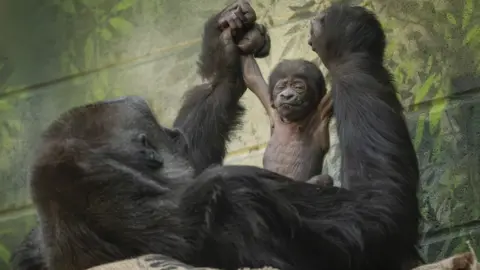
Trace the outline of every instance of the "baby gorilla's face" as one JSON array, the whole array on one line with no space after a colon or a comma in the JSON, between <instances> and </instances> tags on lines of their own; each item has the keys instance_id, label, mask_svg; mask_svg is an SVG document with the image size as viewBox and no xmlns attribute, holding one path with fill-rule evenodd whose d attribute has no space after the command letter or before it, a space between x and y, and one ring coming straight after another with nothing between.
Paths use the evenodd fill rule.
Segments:
<instances>
[{"instance_id":1,"label":"baby gorilla's face","mask_svg":"<svg viewBox=\"0 0 480 270\"><path fill-rule=\"evenodd\" d=\"M311 105L313 96L308 91L307 83L302 78L294 77L289 77L278 80L274 87L272 95L273 107L281 117L291 121L296 121L301 120L310 112L312 107Z\"/></svg>"}]
</instances>

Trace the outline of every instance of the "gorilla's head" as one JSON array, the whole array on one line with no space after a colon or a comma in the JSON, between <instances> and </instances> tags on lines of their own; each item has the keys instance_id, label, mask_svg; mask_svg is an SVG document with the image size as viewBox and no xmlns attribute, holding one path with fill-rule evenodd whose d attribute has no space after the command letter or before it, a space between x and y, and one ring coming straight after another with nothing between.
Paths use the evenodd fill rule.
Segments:
<instances>
[{"instance_id":1,"label":"gorilla's head","mask_svg":"<svg viewBox=\"0 0 480 270\"><path fill-rule=\"evenodd\" d=\"M131 96L122 98L94 103L74 108L63 114L49 126L43 135L38 158L34 165L34 173L36 177L48 177L49 173L58 173L67 170L69 175L79 175L83 177L93 174L98 175L103 173L108 174L114 171L128 175L139 175L163 184L174 182L193 175L193 170L186 159L179 152L177 148L178 142L183 139L180 131L168 129L159 124L145 100L138 97ZM62 186L56 183L57 188Z\"/></svg>"}]
</instances>

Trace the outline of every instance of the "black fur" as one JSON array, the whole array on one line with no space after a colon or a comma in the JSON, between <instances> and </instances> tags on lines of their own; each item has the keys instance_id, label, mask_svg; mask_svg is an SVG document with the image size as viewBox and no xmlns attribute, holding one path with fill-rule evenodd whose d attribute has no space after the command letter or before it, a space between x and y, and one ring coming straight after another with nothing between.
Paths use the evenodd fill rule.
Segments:
<instances>
[{"instance_id":1,"label":"black fur","mask_svg":"<svg viewBox=\"0 0 480 270\"><path fill-rule=\"evenodd\" d=\"M385 36L381 25L374 15L362 7L354 7L338 4L331 7L312 21L312 30L311 45L329 69L332 79L332 89L334 104L334 115L336 119L342 156L342 186L350 189L358 194L362 194L359 199L364 202L369 215L376 224L372 224L375 228L360 234L364 257L358 262L369 269L397 269L408 262L416 252L414 248L419 236L418 230L420 215L417 194L419 179L418 162L403 115L403 108L398 98L392 77L383 64L385 45Z\"/></svg>"},{"instance_id":2,"label":"black fur","mask_svg":"<svg viewBox=\"0 0 480 270\"><path fill-rule=\"evenodd\" d=\"M26 235L24 239L20 244L18 248L13 252L10 261L13 270L19 269L26 270L47 270L46 263L43 258L42 251L40 245L41 241L40 237L41 237L40 229L38 227L33 229Z\"/></svg>"}]
</instances>

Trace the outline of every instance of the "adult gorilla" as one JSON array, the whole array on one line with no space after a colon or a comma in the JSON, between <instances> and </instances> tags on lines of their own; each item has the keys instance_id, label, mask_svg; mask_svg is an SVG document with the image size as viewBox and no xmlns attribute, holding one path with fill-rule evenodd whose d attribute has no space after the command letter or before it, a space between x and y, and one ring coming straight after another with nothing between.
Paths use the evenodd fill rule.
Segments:
<instances>
[{"instance_id":1,"label":"adult gorilla","mask_svg":"<svg viewBox=\"0 0 480 270\"><path fill-rule=\"evenodd\" d=\"M109 261L123 258L137 254L155 252L158 248L149 248L153 242L162 243L168 242L169 236L159 234L147 241L135 236L133 241L140 241L143 248L137 247L122 236L118 235L119 245L115 248L116 229L108 229L112 223L122 222L126 227L139 229L162 218L162 214L154 218L150 208L158 205L150 205L150 196L157 193L160 182L163 191L170 190L168 195L162 195L162 201L181 185L209 166L222 163L226 153L226 145L233 131L239 127L245 109L238 103L246 88L241 70L240 54L253 54L257 57L266 57L270 49L270 39L263 26L255 24L256 14L246 1L237 1L208 20L205 25L203 41L199 62L199 74L206 82L189 91L174 123L174 129L160 128L145 101L135 97L106 102L101 102L73 109L63 115L48 128L44 135L38 158L35 162L31 182L33 199L39 213L40 227L32 230L14 253L11 261L12 269L46 269L47 263L50 269L79 269ZM135 174L138 178L128 186L128 179L117 181L118 187L109 187L106 191L114 197L128 196L120 205L113 199L108 207L102 188L109 184L104 181L90 180L104 177L109 181L125 177L130 173ZM63 210L51 212L57 203L66 207L83 208L80 212L69 212L66 217ZM100 212L110 207L121 207L130 218L114 212L105 215ZM93 244L84 255L76 254L79 242ZM101 215L101 221L89 228L91 221L90 214ZM180 237L172 236L171 240L181 245L187 244ZM168 151L162 150L158 143L163 143L170 143ZM98 229L109 231L104 233L97 239ZM82 187L79 178L85 179L87 186ZM85 232L96 240L81 237ZM69 201L68 206L62 203L65 198ZM92 167L82 167L93 162ZM109 250L104 252L100 245ZM168 221L161 222L168 227ZM137 206L143 209L138 213ZM92 210L89 214L81 212ZM132 234L125 229L126 235ZM162 240L154 239L161 236ZM134 202L128 199L140 200Z\"/></svg>"}]
</instances>

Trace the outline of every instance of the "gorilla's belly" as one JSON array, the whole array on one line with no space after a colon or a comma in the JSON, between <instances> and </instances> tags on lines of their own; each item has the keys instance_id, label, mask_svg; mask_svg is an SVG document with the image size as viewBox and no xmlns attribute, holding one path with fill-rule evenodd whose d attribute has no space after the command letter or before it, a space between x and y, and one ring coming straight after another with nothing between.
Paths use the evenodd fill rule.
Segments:
<instances>
[{"instance_id":1,"label":"gorilla's belly","mask_svg":"<svg viewBox=\"0 0 480 270\"><path fill-rule=\"evenodd\" d=\"M306 181L311 177L320 173L322 168L322 161L321 156L314 155L311 146L296 138L292 138L285 140L278 138L274 135L270 140L265 151L263 159L263 164L264 168L292 178L297 181Z\"/></svg>"}]
</instances>

